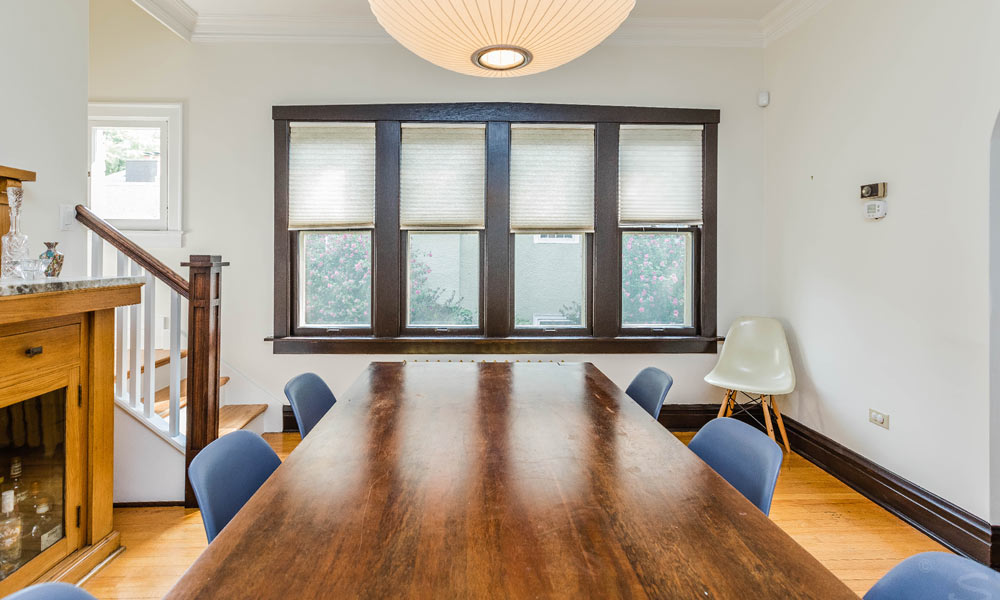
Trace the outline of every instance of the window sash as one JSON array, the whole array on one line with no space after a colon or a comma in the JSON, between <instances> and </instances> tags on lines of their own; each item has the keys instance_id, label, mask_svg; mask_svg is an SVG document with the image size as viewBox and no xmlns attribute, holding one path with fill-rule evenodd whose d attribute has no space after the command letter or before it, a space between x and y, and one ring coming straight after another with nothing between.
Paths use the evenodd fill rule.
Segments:
<instances>
[{"instance_id":1,"label":"window sash","mask_svg":"<svg viewBox=\"0 0 1000 600\"><path fill-rule=\"evenodd\" d=\"M375 225L375 186L376 144L374 123L309 123L290 124L288 183L288 229L369 228Z\"/></svg>"},{"instance_id":2,"label":"window sash","mask_svg":"<svg viewBox=\"0 0 1000 600\"><path fill-rule=\"evenodd\" d=\"M575 231L592 232L594 228L595 125L556 125L512 124L510 148L510 227L513 232Z\"/></svg>"},{"instance_id":3,"label":"window sash","mask_svg":"<svg viewBox=\"0 0 1000 600\"><path fill-rule=\"evenodd\" d=\"M89 148L90 180L88 184L88 205L94 208L94 183L97 178L96 170L104 165L96 165L95 147L97 140L95 133L97 129L132 128L150 128L159 130L159 216L155 219L124 219L106 218L98 212L100 216L119 229L141 231L159 231L168 229L169 205L169 189L172 173L170 142L168 138L170 120L166 118L134 119L89 119Z\"/></svg>"},{"instance_id":4,"label":"window sash","mask_svg":"<svg viewBox=\"0 0 1000 600\"><path fill-rule=\"evenodd\" d=\"M374 242L375 238L373 229L344 229L338 230L328 229L326 230L298 230L289 232L292 242L291 247L296 259L294 274L296 296L293 304L294 312L293 331L297 334L313 335L334 333L338 335L369 335L373 329L374 319L375 295L374 278L369 275L368 310L368 322L359 324L337 323L310 323L306 321L306 289L308 274L306 266L307 256L304 250L304 238L311 234L367 234L369 267L373 273L375 249Z\"/></svg>"},{"instance_id":5,"label":"window sash","mask_svg":"<svg viewBox=\"0 0 1000 600\"><path fill-rule=\"evenodd\" d=\"M404 262L404 271L401 283L402 296L401 307L401 321L403 331L410 334L421 335L456 333L466 335L481 332L483 327L484 285L483 266L484 254L483 235L480 230L419 230L402 231L402 254ZM412 323L412 278L413 258L411 254L413 237L424 235L475 235L476 267L476 284L474 289L476 296L474 322L467 324L445 323ZM468 307L467 301L463 306Z\"/></svg>"},{"instance_id":6,"label":"window sash","mask_svg":"<svg viewBox=\"0 0 1000 600\"><path fill-rule=\"evenodd\" d=\"M486 133L484 124L437 124L403 123L401 129L400 187L399 203L400 223L401 229L480 229L485 227Z\"/></svg>"}]
</instances>

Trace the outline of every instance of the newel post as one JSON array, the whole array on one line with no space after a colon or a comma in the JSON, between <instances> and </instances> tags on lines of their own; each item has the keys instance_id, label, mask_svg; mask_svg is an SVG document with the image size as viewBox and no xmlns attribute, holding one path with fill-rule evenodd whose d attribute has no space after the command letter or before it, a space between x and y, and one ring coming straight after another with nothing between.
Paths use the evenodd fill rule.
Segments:
<instances>
[{"instance_id":1,"label":"newel post","mask_svg":"<svg viewBox=\"0 0 1000 600\"><path fill-rule=\"evenodd\" d=\"M222 267L229 265L217 255L191 255L189 261L181 265L189 268L189 298L187 374L187 440L185 470L185 506L193 508L197 506L187 475L187 468L196 454L218 437L219 413L221 278Z\"/></svg>"}]
</instances>

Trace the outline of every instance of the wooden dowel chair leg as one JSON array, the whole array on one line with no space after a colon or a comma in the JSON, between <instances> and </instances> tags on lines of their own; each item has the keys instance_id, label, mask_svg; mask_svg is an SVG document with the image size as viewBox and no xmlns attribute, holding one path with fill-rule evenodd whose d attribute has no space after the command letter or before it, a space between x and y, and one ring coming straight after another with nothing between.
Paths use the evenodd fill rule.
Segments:
<instances>
[{"instance_id":1,"label":"wooden dowel chair leg","mask_svg":"<svg viewBox=\"0 0 1000 600\"><path fill-rule=\"evenodd\" d=\"M730 417L734 413L736 402L737 397L739 392L736 390L732 390L727 405L726 411L724 417Z\"/></svg>"},{"instance_id":2,"label":"wooden dowel chair leg","mask_svg":"<svg viewBox=\"0 0 1000 600\"><path fill-rule=\"evenodd\" d=\"M769 436L772 441L776 441L775 438L768 401L766 396L761 396L761 404L763 411L767 432Z\"/></svg>"},{"instance_id":3,"label":"wooden dowel chair leg","mask_svg":"<svg viewBox=\"0 0 1000 600\"><path fill-rule=\"evenodd\" d=\"M726 394L725 398L720 407L717 417L719 418L723 417L728 409L732 394L732 390L726 390Z\"/></svg>"},{"instance_id":4,"label":"wooden dowel chair leg","mask_svg":"<svg viewBox=\"0 0 1000 600\"><path fill-rule=\"evenodd\" d=\"M781 437L786 450L790 454L791 452L790 446L780 411L777 403L774 397L770 395L771 406L774 412Z\"/></svg>"}]
</instances>

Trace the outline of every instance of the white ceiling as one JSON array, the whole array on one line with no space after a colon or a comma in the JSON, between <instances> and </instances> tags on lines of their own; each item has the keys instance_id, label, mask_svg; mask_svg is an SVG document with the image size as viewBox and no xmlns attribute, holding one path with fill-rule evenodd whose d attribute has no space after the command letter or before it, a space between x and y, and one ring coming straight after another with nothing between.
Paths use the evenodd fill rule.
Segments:
<instances>
[{"instance_id":1,"label":"white ceiling","mask_svg":"<svg viewBox=\"0 0 1000 600\"><path fill-rule=\"evenodd\" d=\"M287 16L356 17L372 15L367 0L187 0L187 4L200 15L224 14L237 14L245 16ZM749 19L760 20L780 4L783 0L638 0L632 14L632 18L700 18L723 19Z\"/></svg>"},{"instance_id":2,"label":"white ceiling","mask_svg":"<svg viewBox=\"0 0 1000 600\"><path fill-rule=\"evenodd\" d=\"M185 40L201 43L249 42L392 43L391 39L377 23L369 8L368 0L132 0ZM659 46L726 47L762 47L791 31L832 0L637 0L636 8L622 26L604 43Z\"/></svg>"}]
</instances>

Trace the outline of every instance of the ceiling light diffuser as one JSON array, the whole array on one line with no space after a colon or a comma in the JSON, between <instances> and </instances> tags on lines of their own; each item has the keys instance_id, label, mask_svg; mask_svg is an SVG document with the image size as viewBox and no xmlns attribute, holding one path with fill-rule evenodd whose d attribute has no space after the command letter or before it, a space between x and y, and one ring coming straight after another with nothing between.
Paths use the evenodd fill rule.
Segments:
<instances>
[{"instance_id":1,"label":"ceiling light diffuser","mask_svg":"<svg viewBox=\"0 0 1000 600\"><path fill-rule=\"evenodd\" d=\"M574 60L599 44L618 28L634 7L635 0L369 0L371 8L381 26L394 38L413 53L439 66L460 73L484 77L510 77L542 72Z\"/></svg>"}]
</instances>

